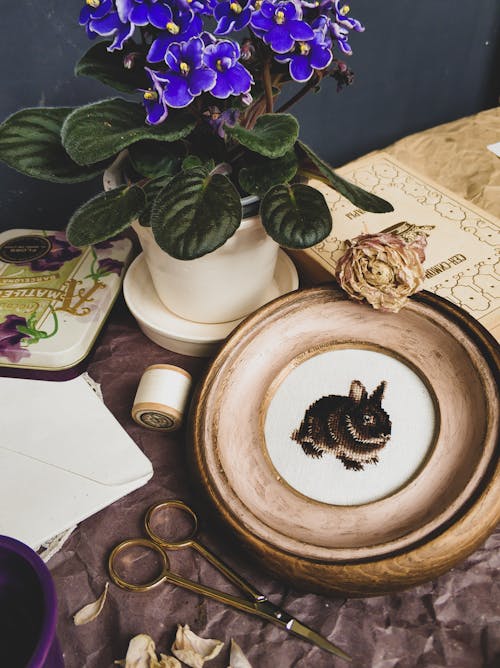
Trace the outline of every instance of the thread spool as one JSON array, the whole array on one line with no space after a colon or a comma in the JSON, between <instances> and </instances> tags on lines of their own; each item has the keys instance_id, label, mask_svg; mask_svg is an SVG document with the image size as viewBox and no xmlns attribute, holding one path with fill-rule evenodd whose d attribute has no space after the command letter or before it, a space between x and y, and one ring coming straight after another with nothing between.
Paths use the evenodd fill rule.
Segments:
<instances>
[{"instance_id":1,"label":"thread spool","mask_svg":"<svg viewBox=\"0 0 500 668\"><path fill-rule=\"evenodd\" d=\"M188 372L177 366L165 364L158 364L147 367L141 378L134 401L132 411L132 418L139 424L149 429L160 431L173 431L178 429L181 425L192 382L192 377Z\"/></svg>"}]
</instances>

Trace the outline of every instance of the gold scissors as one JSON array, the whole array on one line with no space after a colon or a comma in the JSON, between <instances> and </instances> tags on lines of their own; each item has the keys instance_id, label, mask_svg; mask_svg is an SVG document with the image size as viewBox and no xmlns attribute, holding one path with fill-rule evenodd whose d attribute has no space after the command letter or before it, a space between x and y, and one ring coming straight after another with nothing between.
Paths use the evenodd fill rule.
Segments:
<instances>
[{"instance_id":1,"label":"gold scissors","mask_svg":"<svg viewBox=\"0 0 500 668\"><path fill-rule=\"evenodd\" d=\"M152 506L147 512L144 523L149 539L139 538L126 540L118 544L109 555L108 566L111 579L119 586L130 591L141 592L150 590L165 582L174 584L231 606L239 610L255 615L275 624L292 634L310 642L324 650L345 660L350 661L351 657L322 636L306 626L272 603L266 597L236 573L205 547L195 540L198 528L198 517L190 507L180 500L168 500ZM191 547L206 559L230 581L246 594L246 598L238 597L188 579L171 571L165 550L178 550ZM119 560L124 557L124 553L134 547L144 548L153 552L160 557L161 565L159 574L144 581L134 583L119 574ZM153 521L156 515L170 508L180 510L188 516L192 526L189 535L179 540L169 540L157 533L153 528Z\"/></svg>"}]
</instances>

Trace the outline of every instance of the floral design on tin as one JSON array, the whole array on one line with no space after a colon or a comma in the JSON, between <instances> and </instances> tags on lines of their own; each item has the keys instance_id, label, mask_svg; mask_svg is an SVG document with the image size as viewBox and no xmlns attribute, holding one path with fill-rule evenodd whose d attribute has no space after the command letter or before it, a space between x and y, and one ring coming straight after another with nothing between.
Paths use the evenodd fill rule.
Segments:
<instances>
[{"instance_id":1,"label":"floral design on tin","mask_svg":"<svg viewBox=\"0 0 500 668\"><path fill-rule=\"evenodd\" d=\"M91 248L93 259L90 272L85 278L91 278L96 283L100 281L100 279L113 273L120 276L124 265L122 261L117 260L108 256L100 257L96 251L96 249L107 249L113 245L111 244L108 246L105 241L102 245L97 244Z\"/></svg>"},{"instance_id":2,"label":"floral design on tin","mask_svg":"<svg viewBox=\"0 0 500 668\"><path fill-rule=\"evenodd\" d=\"M71 245L67 240L64 232L56 232L45 237L50 243L50 251L42 257L37 259L16 263L20 266L28 266L33 272L54 272L61 268L65 263L78 257L82 254L82 250Z\"/></svg>"},{"instance_id":3,"label":"floral design on tin","mask_svg":"<svg viewBox=\"0 0 500 668\"><path fill-rule=\"evenodd\" d=\"M10 362L16 364L20 362L23 358L31 356L26 347L37 343L41 340L50 338L56 334L59 328L58 319L53 307L49 307L54 320L54 327L51 333L38 329L36 325L37 315L33 314L27 319L21 316L14 314L7 315L5 319L0 325L0 357L5 357Z\"/></svg>"}]
</instances>

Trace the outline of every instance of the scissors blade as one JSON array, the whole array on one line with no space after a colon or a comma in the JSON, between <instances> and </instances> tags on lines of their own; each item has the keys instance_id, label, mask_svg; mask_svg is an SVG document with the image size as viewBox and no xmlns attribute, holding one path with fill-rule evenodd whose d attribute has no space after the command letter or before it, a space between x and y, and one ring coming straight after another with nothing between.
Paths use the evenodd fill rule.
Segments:
<instances>
[{"instance_id":1,"label":"scissors blade","mask_svg":"<svg viewBox=\"0 0 500 668\"><path fill-rule=\"evenodd\" d=\"M311 629L294 619L292 619L286 626L288 631L312 643L334 655L347 661L352 661L352 657L331 643L325 638Z\"/></svg>"}]
</instances>

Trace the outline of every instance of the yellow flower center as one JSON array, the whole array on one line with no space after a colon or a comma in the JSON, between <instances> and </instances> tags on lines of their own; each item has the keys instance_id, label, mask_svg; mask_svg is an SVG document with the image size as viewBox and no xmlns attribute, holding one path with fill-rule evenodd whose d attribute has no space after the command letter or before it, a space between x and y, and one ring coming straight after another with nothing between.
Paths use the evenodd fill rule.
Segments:
<instances>
[{"instance_id":1,"label":"yellow flower center","mask_svg":"<svg viewBox=\"0 0 500 668\"><path fill-rule=\"evenodd\" d=\"M101 0L86 0L86 4L93 8L97 8L100 6L101 2Z\"/></svg>"},{"instance_id":2,"label":"yellow flower center","mask_svg":"<svg viewBox=\"0 0 500 668\"><path fill-rule=\"evenodd\" d=\"M223 72L224 71L223 64L221 59L218 59L216 63L216 68L219 72Z\"/></svg>"},{"instance_id":3,"label":"yellow flower center","mask_svg":"<svg viewBox=\"0 0 500 668\"><path fill-rule=\"evenodd\" d=\"M242 8L240 4L236 2L231 2L230 5L230 9L234 12L232 13L238 14L242 12Z\"/></svg>"},{"instance_id":4,"label":"yellow flower center","mask_svg":"<svg viewBox=\"0 0 500 668\"><path fill-rule=\"evenodd\" d=\"M301 55L307 55L309 54L311 49L310 45L305 42L299 42L299 51Z\"/></svg>"},{"instance_id":5,"label":"yellow flower center","mask_svg":"<svg viewBox=\"0 0 500 668\"><path fill-rule=\"evenodd\" d=\"M186 75L189 73L190 69L189 65L187 63L183 62L181 62L179 67L182 74Z\"/></svg>"},{"instance_id":6,"label":"yellow flower center","mask_svg":"<svg viewBox=\"0 0 500 668\"><path fill-rule=\"evenodd\" d=\"M263 0L256 0L255 5L255 9L258 10L261 8Z\"/></svg>"},{"instance_id":7,"label":"yellow flower center","mask_svg":"<svg viewBox=\"0 0 500 668\"><path fill-rule=\"evenodd\" d=\"M151 101L156 101L158 98L158 93L150 89L144 92L144 100Z\"/></svg>"},{"instance_id":8,"label":"yellow flower center","mask_svg":"<svg viewBox=\"0 0 500 668\"><path fill-rule=\"evenodd\" d=\"M344 5L340 10L340 12L339 12L342 16L346 16L349 12L350 10L350 6L348 5Z\"/></svg>"},{"instance_id":9,"label":"yellow flower center","mask_svg":"<svg viewBox=\"0 0 500 668\"><path fill-rule=\"evenodd\" d=\"M276 12L275 17L275 22L279 25L283 24L285 21L285 15L283 11L280 10Z\"/></svg>"},{"instance_id":10,"label":"yellow flower center","mask_svg":"<svg viewBox=\"0 0 500 668\"><path fill-rule=\"evenodd\" d=\"M166 28L171 34L176 35L180 32L180 29L178 25L173 22L169 22L166 24Z\"/></svg>"}]
</instances>

